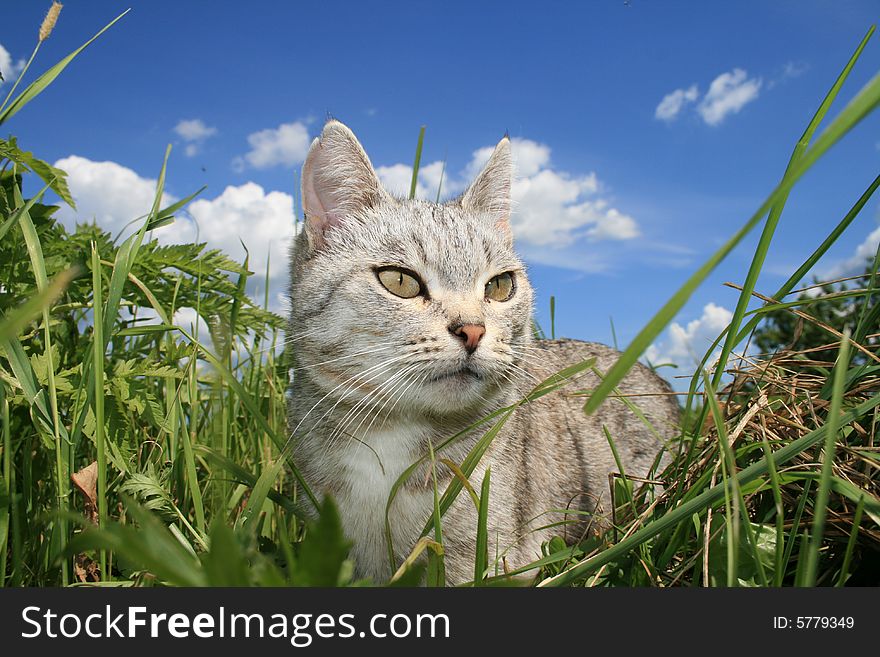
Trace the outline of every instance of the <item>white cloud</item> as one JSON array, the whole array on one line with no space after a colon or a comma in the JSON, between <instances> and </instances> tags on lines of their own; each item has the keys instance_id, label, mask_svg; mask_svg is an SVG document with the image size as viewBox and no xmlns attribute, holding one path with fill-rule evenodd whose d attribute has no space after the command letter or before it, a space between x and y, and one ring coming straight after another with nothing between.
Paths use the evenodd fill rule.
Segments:
<instances>
[{"instance_id":1,"label":"white cloud","mask_svg":"<svg viewBox=\"0 0 880 657\"><path fill-rule=\"evenodd\" d=\"M819 274L821 280L830 280L859 274L865 271L866 266L873 261L880 243L880 226L877 226L857 247L853 255L846 259L833 264Z\"/></svg>"},{"instance_id":2,"label":"white cloud","mask_svg":"<svg viewBox=\"0 0 880 657\"><path fill-rule=\"evenodd\" d=\"M311 142L306 124L300 121L283 124L274 129L266 129L250 134L247 139L252 149L242 157L233 160L233 168L240 171L246 164L256 168L266 168L279 165L290 167L300 164L305 160Z\"/></svg>"},{"instance_id":3,"label":"white cloud","mask_svg":"<svg viewBox=\"0 0 880 657\"><path fill-rule=\"evenodd\" d=\"M209 248L218 248L239 262L243 262L244 252L241 242L245 242L250 254L249 266L260 286L269 264L271 297L274 302L285 285L290 243L295 233L294 198L289 194L276 191L267 192L255 183L249 182L239 186L229 186L218 196L212 199L198 199L189 204L187 212L178 214L174 223L153 233L164 244L206 241ZM150 211L157 181L142 177L132 170L114 162L94 162L78 156L71 156L55 162L55 166L67 171L70 189L77 202L77 211L64 207L58 212L65 226L72 227L77 219L81 222L95 220L101 226L115 235L133 219ZM176 197L166 194L163 198L163 207L175 201Z\"/></svg>"},{"instance_id":4,"label":"white cloud","mask_svg":"<svg viewBox=\"0 0 880 657\"><path fill-rule=\"evenodd\" d=\"M173 130L182 138L186 141L200 141L217 134L217 129L206 125L201 119L192 119L188 120L180 120Z\"/></svg>"},{"instance_id":5,"label":"white cloud","mask_svg":"<svg viewBox=\"0 0 880 657\"><path fill-rule=\"evenodd\" d=\"M601 198L588 198L596 193L598 184L595 174L579 176L544 168L532 176L516 179L512 189L514 208L511 217L511 224L516 238L537 246L567 246L581 237L590 237L596 239L627 239L638 234L634 220L612 208Z\"/></svg>"},{"instance_id":6,"label":"white cloud","mask_svg":"<svg viewBox=\"0 0 880 657\"><path fill-rule=\"evenodd\" d=\"M671 323L663 337L658 343L653 344L646 350L645 358L655 365L673 363L679 367L678 375L692 374L703 357L714 341L729 324L734 314L730 310L711 302L704 307L700 318L689 321L685 327L676 322ZM717 350L709 364L713 364L720 350Z\"/></svg>"},{"instance_id":7,"label":"white cloud","mask_svg":"<svg viewBox=\"0 0 880 657\"><path fill-rule=\"evenodd\" d=\"M13 59L10 53L0 43L0 71L5 82L14 82L23 69L26 63L24 59L19 59L16 63ZM0 86L4 83L0 81Z\"/></svg>"},{"instance_id":8,"label":"white cloud","mask_svg":"<svg viewBox=\"0 0 880 657\"><path fill-rule=\"evenodd\" d=\"M250 254L249 269L258 276L264 276L268 258L270 278L286 274L288 263L288 250L295 231L294 198L287 193L276 191L266 192L263 187L252 181L239 186L229 186L218 196L213 199L196 199L187 208L192 221L180 218L173 224L156 232L161 242L174 243L205 241L212 248L219 248L240 263L245 255L241 242L246 245Z\"/></svg>"},{"instance_id":9,"label":"white cloud","mask_svg":"<svg viewBox=\"0 0 880 657\"><path fill-rule=\"evenodd\" d=\"M595 173L577 175L553 168L550 161L551 149L546 145L527 139L515 138L510 141L517 174L511 192L513 203L511 223L516 238L521 244L539 248L534 253L547 253L547 249L557 250L571 245L581 238L593 240L626 240L639 236L638 225L634 218L612 207L607 199L599 197L600 185ZM473 152L471 160L460 175L452 176L448 170L444 173L441 197L446 198L462 192L488 161L495 146L486 146ZM399 196L408 196L413 168L405 164L377 167L377 172L385 188ZM416 193L417 198L435 200L443 163L437 161L420 167Z\"/></svg>"},{"instance_id":10,"label":"white cloud","mask_svg":"<svg viewBox=\"0 0 880 657\"><path fill-rule=\"evenodd\" d=\"M192 157L198 154L202 145L206 139L217 134L217 129L206 125L201 119L180 120L173 130L187 143L183 151L187 157Z\"/></svg>"},{"instance_id":11,"label":"white cloud","mask_svg":"<svg viewBox=\"0 0 880 657\"><path fill-rule=\"evenodd\" d=\"M412 166L400 163L388 166L379 166L375 168L382 184L387 191L398 197L407 197L411 186L412 172ZM417 181L416 197L420 198L426 198L426 189L421 181ZM422 167L419 168L421 173Z\"/></svg>"},{"instance_id":12,"label":"white cloud","mask_svg":"<svg viewBox=\"0 0 880 657\"><path fill-rule=\"evenodd\" d=\"M441 193L441 198L446 198L463 191L462 182L450 179L442 161L436 161L428 164L420 164L416 190L416 198L436 201L438 189ZM393 165L376 167L376 171L385 189L400 198L408 198L410 189L412 177L412 166L399 163Z\"/></svg>"},{"instance_id":13,"label":"white cloud","mask_svg":"<svg viewBox=\"0 0 880 657\"><path fill-rule=\"evenodd\" d=\"M738 112L747 104L757 99L762 85L762 80L758 78L748 78L746 71L736 67L733 71L722 73L713 80L706 94L697 106L697 111L707 124L713 126L720 124L729 114Z\"/></svg>"},{"instance_id":14,"label":"white cloud","mask_svg":"<svg viewBox=\"0 0 880 657\"><path fill-rule=\"evenodd\" d=\"M87 222L94 220L102 227L115 235L132 220L149 212L155 196L156 180L142 177L132 170L112 161L97 162L75 155L56 161L54 165L68 173L68 183L77 206L77 212L63 204L58 216L67 227L72 228L76 221ZM173 203L176 199L172 195L163 194L162 207Z\"/></svg>"},{"instance_id":15,"label":"white cloud","mask_svg":"<svg viewBox=\"0 0 880 657\"><path fill-rule=\"evenodd\" d=\"M784 78L795 78L799 77L808 71L810 67L807 63L800 61L789 61L783 66L783 70L782 74Z\"/></svg>"},{"instance_id":16,"label":"white cloud","mask_svg":"<svg viewBox=\"0 0 880 657\"><path fill-rule=\"evenodd\" d=\"M674 120L685 106L696 101L699 95L697 85L695 84L686 89L677 89L665 96L658 105L655 111L655 118L668 122Z\"/></svg>"}]
</instances>

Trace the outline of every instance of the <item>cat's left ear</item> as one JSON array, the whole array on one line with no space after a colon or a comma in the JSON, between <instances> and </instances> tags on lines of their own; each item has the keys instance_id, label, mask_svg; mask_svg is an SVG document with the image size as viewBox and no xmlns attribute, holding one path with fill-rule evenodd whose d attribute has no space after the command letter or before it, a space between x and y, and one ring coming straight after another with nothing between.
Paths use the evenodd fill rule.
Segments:
<instances>
[{"instance_id":1,"label":"cat's left ear","mask_svg":"<svg viewBox=\"0 0 880 657\"><path fill-rule=\"evenodd\" d=\"M312 248L319 249L325 245L327 233L338 225L348 220L355 219L365 210L376 206L389 198L378 178L363 147L349 128L338 121L332 120L326 123L320 136L314 140L303 166L302 177L302 201L306 218L306 228Z\"/></svg>"},{"instance_id":2,"label":"cat's left ear","mask_svg":"<svg viewBox=\"0 0 880 657\"><path fill-rule=\"evenodd\" d=\"M497 227L511 237L510 221L511 201L511 189L513 173L513 163L509 138L505 136L497 145L482 171L462 197L462 206L465 211L487 215L494 220Z\"/></svg>"}]
</instances>

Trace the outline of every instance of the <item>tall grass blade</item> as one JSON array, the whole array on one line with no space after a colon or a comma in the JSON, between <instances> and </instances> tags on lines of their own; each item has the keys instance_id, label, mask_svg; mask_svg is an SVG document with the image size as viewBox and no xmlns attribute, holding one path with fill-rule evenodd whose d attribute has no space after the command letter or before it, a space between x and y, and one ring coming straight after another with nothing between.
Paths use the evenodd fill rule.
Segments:
<instances>
[{"instance_id":1,"label":"tall grass blade","mask_svg":"<svg viewBox=\"0 0 880 657\"><path fill-rule=\"evenodd\" d=\"M107 465L105 441L104 390L104 356L102 283L101 264L95 241L91 245L91 260L93 283L93 308L94 316L93 331L92 370L94 378L94 391L95 441L97 453L97 495L98 525L102 527L106 526L108 517L107 510L107 478L106 473ZM102 551L100 563L101 571L101 581L108 581L108 556Z\"/></svg>"},{"instance_id":2,"label":"tall grass blade","mask_svg":"<svg viewBox=\"0 0 880 657\"><path fill-rule=\"evenodd\" d=\"M849 577L849 569L851 564L852 558L859 533L864 507L864 498L860 498L854 513L852 528L847 543L843 560L835 586L840 587L844 585Z\"/></svg>"},{"instance_id":3,"label":"tall grass blade","mask_svg":"<svg viewBox=\"0 0 880 657\"><path fill-rule=\"evenodd\" d=\"M106 349L107 342L111 339L119 310L125 283L128 279L151 220L157 215L164 189L165 178L168 160L171 149L170 144L166 149L156 188L152 210L137 232L128 238L119 249L114 263L104 315L104 349Z\"/></svg>"},{"instance_id":4,"label":"tall grass blade","mask_svg":"<svg viewBox=\"0 0 880 657\"><path fill-rule=\"evenodd\" d=\"M69 488L70 464L68 442L62 442L62 425L59 412L52 337L51 332L51 319L48 305L42 307L44 346L43 353L46 359L46 366L50 408L49 408L54 445L55 459L56 496L59 510L66 511L69 499ZM17 184L12 185L15 207L25 209L19 216L19 223L27 248L39 293L48 293L49 287L42 247L37 232ZM57 525L53 525L52 541L55 552L61 552L67 540L67 520L62 512L58 517ZM69 581L69 572L67 566L62 566L62 582L65 586Z\"/></svg>"},{"instance_id":5,"label":"tall grass blade","mask_svg":"<svg viewBox=\"0 0 880 657\"><path fill-rule=\"evenodd\" d=\"M827 427L824 446L824 453L820 478L814 508L814 516L810 544L806 554L806 563L803 579L803 586L812 587L816 584L820 551L824 537L824 533L838 429L840 425L840 414L844 390L845 375L849 361L849 332L847 331L841 344L833 375L833 382L831 402L825 425Z\"/></svg>"},{"instance_id":6,"label":"tall grass blade","mask_svg":"<svg viewBox=\"0 0 880 657\"><path fill-rule=\"evenodd\" d=\"M225 366L222 361L203 345L191 333L180 327L176 329L182 334L198 349L233 390L239 399L260 427L282 453L286 456L289 445L288 441L279 437L276 431L269 425L262 412L242 385ZM287 462L294 476L315 509L321 508L317 499L298 469L289 458Z\"/></svg>"},{"instance_id":7,"label":"tall grass blade","mask_svg":"<svg viewBox=\"0 0 880 657\"><path fill-rule=\"evenodd\" d=\"M11 433L9 425L9 408L6 396L6 389L4 385L0 385L0 437L2 437L2 469L0 469L0 589L6 585L6 563L8 550L10 519L13 512L12 503L12 456Z\"/></svg>"},{"instance_id":8,"label":"tall grass blade","mask_svg":"<svg viewBox=\"0 0 880 657\"><path fill-rule=\"evenodd\" d=\"M696 271L655 315L634 339L587 402L583 410L588 413L594 412L652 342L679 311L697 288L729 253L746 237L773 205L783 198L800 178L836 143L880 104L880 75L875 75L871 80L832 122L829 126L803 154L786 174L782 180L746 223Z\"/></svg>"},{"instance_id":9,"label":"tall grass blade","mask_svg":"<svg viewBox=\"0 0 880 657\"><path fill-rule=\"evenodd\" d=\"M433 502L433 509L434 539L437 545L443 545L442 524L436 470L436 460L432 442L429 437L428 443L431 466ZM430 550L428 554L428 559L426 582L428 587L442 587L446 585L445 572L445 554L441 551Z\"/></svg>"},{"instance_id":10,"label":"tall grass blade","mask_svg":"<svg viewBox=\"0 0 880 657\"><path fill-rule=\"evenodd\" d=\"M26 105L44 91L70 63L76 56L131 10L127 9L110 22L85 43L49 69L28 86L7 106L0 113L0 126L21 110Z\"/></svg>"},{"instance_id":11,"label":"tall grass blade","mask_svg":"<svg viewBox=\"0 0 880 657\"><path fill-rule=\"evenodd\" d=\"M418 174L420 166L425 130L425 126L421 126L418 139L414 162L410 189L409 194L409 199L413 200L416 194L418 179Z\"/></svg>"},{"instance_id":12,"label":"tall grass blade","mask_svg":"<svg viewBox=\"0 0 880 657\"><path fill-rule=\"evenodd\" d=\"M18 337L20 333L36 316L41 314L46 309L52 306L64 292L71 281L79 273L74 267L57 275L53 280L48 283L47 287L7 314L0 323L0 342Z\"/></svg>"},{"instance_id":13,"label":"tall grass blade","mask_svg":"<svg viewBox=\"0 0 880 657\"><path fill-rule=\"evenodd\" d=\"M736 345L735 340L762 268L777 226L788 197L788 191L773 204L757 246L732 318L727 329L727 335L712 380L713 389L718 387L729 357ZM818 108L795 147L783 177L783 179L802 157L820 123L824 119L832 104L872 35L875 29L872 25Z\"/></svg>"},{"instance_id":14,"label":"tall grass blade","mask_svg":"<svg viewBox=\"0 0 880 657\"><path fill-rule=\"evenodd\" d=\"M489 505L491 470L487 468L484 475L481 488L477 527L475 557L474 580L474 586L479 586L486 575L486 571L488 564L488 511Z\"/></svg>"}]
</instances>

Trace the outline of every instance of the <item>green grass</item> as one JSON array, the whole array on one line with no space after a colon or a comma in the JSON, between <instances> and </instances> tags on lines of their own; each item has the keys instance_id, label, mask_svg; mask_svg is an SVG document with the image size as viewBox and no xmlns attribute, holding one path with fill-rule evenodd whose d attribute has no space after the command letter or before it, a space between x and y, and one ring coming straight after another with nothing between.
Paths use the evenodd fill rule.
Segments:
<instances>
[{"instance_id":1,"label":"green grass","mask_svg":"<svg viewBox=\"0 0 880 657\"><path fill-rule=\"evenodd\" d=\"M67 232L53 217L57 208L42 202L49 189L72 206L64 175L8 139L0 147L0 382L0 586L105 585L352 585L352 566L333 502L319 502L289 458L284 397L293 347L283 339L283 319L245 295L249 266L196 243L163 248L151 237L200 192L162 209L169 150L161 163L153 208L124 240L87 223ZM434 476L434 508L427 510L422 536L402 565L393 556L391 521L385 513L393 585L445 585L443 515L463 491L478 509L472 585L607 586L719 586L876 584L880 529L875 432L880 401L880 368L877 357L877 258L865 288L850 295L862 307L851 336L835 340L840 352L835 364L814 361L804 354L771 354L749 366L733 355L769 312L809 311L810 299L785 299L860 213L880 184L879 175L781 288L764 305L749 311L758 279L789 195L809 168L880 103L880 78L876 77L832 118L830 112L874 30L870 29L807 125L778 184L744 225L672 295L593 390L583 391L586 412L594 411L678 311L714 268L763 221L763 229L731 322L707 354L685 401L681 435L669 446L673 462L652 476L665 482L663 491L620 474L613 485L613 530L570 546L558 537L546 543L540 560L506 573L501 554L489 553L489 470L477 481L480 459L519 405L566 387L569 376L594 367L592 362L577 363L541 383L521 400L472 426L483 434L461 464L448 462L443 450L464 435L449 436L403 474L392 489L387 508L407 478L427 461ZM77 55L79 48L0 106L2 125L35 100ZM174 324L179 308L195 308L208 330ZM446 490L436 488L437 462L455 474ZM414 194L425 129L420 130L410 191ZM41 179L42 190L26 200L23 179ZM795 373L809 383L788 391L782 384ZM735 383L722 385L722 370L733 368ZM710 355L721 346L721 365L710 369ZM551 297L550 337L555 337L555 298ZM615 435L605 434L616 455Z\"/></svg>"}]
</instances>

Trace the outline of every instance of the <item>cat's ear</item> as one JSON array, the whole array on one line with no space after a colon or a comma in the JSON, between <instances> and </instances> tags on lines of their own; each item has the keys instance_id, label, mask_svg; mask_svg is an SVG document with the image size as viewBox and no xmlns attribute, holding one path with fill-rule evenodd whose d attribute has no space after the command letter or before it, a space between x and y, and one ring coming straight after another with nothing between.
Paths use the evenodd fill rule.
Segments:
<instances>
[{"instance_id":1,"label":"cat's ear","mask_svg":"<svg viewBox=\"0 0 880 657\"><path fill-rule=\"evenodd\" d=\"M498 228L510 236L511 189L513 173L513 163L509 138L505 136L497 145L483 169L462 197L462 206L465 211L489 215L495 222Z\"/></svg>"},{"instance_id":2,"label":"cat's ear","mask_svg":"<svg viewBox=\"0 0 880 657\"><path fill-rule=\"evenodd\" d=\"M320 136L313 141L302 169L302 201L306 219L306 228L312 248L319 248L324 245L327 231L347 218L357 215L360 211L374 206L387 196L365 151L351 130L339 121L331 120L324 127Z\"/></svg>"}]
</instances>

